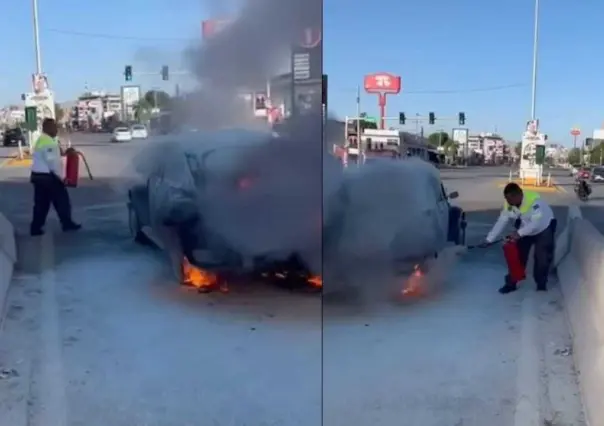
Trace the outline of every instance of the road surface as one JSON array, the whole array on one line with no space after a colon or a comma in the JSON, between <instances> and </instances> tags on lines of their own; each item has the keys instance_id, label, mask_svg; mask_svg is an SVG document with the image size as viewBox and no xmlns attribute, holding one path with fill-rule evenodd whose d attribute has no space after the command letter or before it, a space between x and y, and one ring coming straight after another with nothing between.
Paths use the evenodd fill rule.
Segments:
<instances>
[{"instance_id":1,"label":"road surface","mask_svg":"<svg viewBox=\"0 0 604 426\"><path fill-rule=\"evenodd\" d=\"M5 373L0 380L0 426L42 425L81 426L184 426L339 425L408 426L474 425L479 426L541 425L554 418L561 424L581 425L581 411L571 357L566 356L570 341L557 288L538 296L527 283L519 292L504 297L497 293L504 272L499 249L472 252L461 258L443 287L426 298L371 307L323 305L317 296L293 294L267 288L235 289L228 295L201 295L178 288L161 253L132 244L128 233L123 194L128 180L121 171L131 163L135 145L110 146L91 143L84 148L97 179L72 190L75 208L85 227L80 234L50 233L38 242L26 236L20 236L21 247L31 251L26 272L17 273L7 305L7 314L0 340L0 366ZM458 203L469 210L469 241L480 241L494 220L501 205L491 169L442 171L447 188L462 193ZM0 170L2 194L9 188L16 204L6 208L22 233L27 230L28 185L23 170ZM381 277L368 275L368 284Z\"/></svg>"}]
</instances>

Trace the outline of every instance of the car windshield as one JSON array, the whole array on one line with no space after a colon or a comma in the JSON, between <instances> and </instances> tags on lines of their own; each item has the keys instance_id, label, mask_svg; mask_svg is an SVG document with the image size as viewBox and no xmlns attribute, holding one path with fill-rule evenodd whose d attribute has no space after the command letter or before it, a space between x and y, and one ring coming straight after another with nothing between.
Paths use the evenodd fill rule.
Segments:
<instances>
[{"instance_id":1,"label":"car windshield","mask_svg":"<svg viewBox=\"0 0 604 426\"><path fill-rule=\"evenodd\" d=\"M593 169L593 173L596 174L600 175L604 175L604 167L597 167Z\"/></svg>"},{"instance_id":2,"label":"car windshield","mask_svg":"<svg viewBox=\"0 0 604 426\"><path fill-rule=\"evenodd\" d=\"M134 125L133 127L132 125L132 130L145 130L145 126L141 125Z\"/></svg>"},{"instance_id":3,"label":"car windshield","mask_svg":"<svg viewBox=\"0 0 604 426\"><path fill-rule=\"evenodd\" d=\"M116 127L115 132L127 132L130 130L126 128L117 128Z\"/></svg>"}]
</instances>

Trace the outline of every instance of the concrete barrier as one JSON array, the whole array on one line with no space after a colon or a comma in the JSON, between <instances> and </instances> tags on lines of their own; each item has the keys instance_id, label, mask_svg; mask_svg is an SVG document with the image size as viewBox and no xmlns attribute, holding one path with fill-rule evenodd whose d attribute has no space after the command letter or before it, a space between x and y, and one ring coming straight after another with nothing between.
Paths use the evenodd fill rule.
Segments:
<instances>
[{"instance_id":1,"label":"concrete barrier","mask_svg":"<svg viewBox=\"0 0 604 426\"><path fill-rule=\"evenodd\" d=\"M0 320L2 317L7 293L12 277L14 266L17 260L17 253L15 237L15 231L11 223L6 218L4 215L0 214Z\"/></svg>"},{"instance_id":2,"label":"concrete barrier","mask_svg":"<svg viewBox=\"0 0 604 426\"><path fill-rule=\"evenodd\" d=\"M590 426L604 426L604 405L601 400L604 393L604 236L589 222L583 219L578 208L570 207L567 228L557 239L558 246L556 251L557 271L563 294L573 339L573 356L579 376L586 417Z\"/></svg>"}]
</instances>

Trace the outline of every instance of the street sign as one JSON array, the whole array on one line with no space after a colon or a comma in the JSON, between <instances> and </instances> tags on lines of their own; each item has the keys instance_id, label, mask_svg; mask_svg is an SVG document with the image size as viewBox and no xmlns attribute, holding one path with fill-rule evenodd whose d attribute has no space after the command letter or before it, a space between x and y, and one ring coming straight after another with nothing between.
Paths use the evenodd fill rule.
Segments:
<instances>
[{"instance_id":1,"label":"street sign","mask_svg":"<svg viewBox=\"0 0 604 426\"><path fill-rule=\"evenodd\" d=\"M570 134L575 137L580 136L581 132L580 129L576 128L575 128L571 129L571 130Z\"/></svg>"},{"instance_id":2,"label":"street sign","mask_svg":"<svg viewBox=\"0 0 604 426\"><path fill-rule=\"evenodd\" d=\"M399 94L402 88L401 81L401 77L388 73L375 73L364 76L364 88L367 93L390 94Z\"/></svg>"}]
</instances>

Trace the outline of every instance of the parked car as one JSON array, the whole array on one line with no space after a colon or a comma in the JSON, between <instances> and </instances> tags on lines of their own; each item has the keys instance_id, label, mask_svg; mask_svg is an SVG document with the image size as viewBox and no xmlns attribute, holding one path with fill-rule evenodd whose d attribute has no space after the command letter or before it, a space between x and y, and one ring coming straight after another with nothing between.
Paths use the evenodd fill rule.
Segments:
<instances>
[{"instance_id":1,"label":"parked car","mask_svg":"<svg viewBox=\"0 0 604 426\"><path fill-rule=\"evenodd\" d=\"M14 128L6 131L3 137L3 146L7 147L10 146L17 146L20 141L23 146L26 142L25 136L20 128Z\"/></svg>"},{"instance_id":2,"label":"parked car","mask_svg":"<svg viewBox=\"0 0 604 426\"><path fill-rule=\"evenodd\" d=\"M349 253L342 249L358 244L365 250L369 243L349 236L365 225L374 223L385 224L374 243L390 251L393 260L405 258L416 260L431 258L449 243L461 243L465 219L462 209L449 205L458 193L447 194L441 183L438 170L428 163L418 160L376 162L359 168L342 169L336 159L323 163L324 176L331 183L322 187L321 174L309 173L308 167L322 162L279 155L291 141L263 132L228 130L210 133L188 133L186 137L195 139L194 144L169 141L171 150L159 144L153 147L158 151L141 160L143 181L131 187L128 194L129 228L136 242L160 246L167 254L179 282L187 284L189 265L210 274L263 274L279 265L296 265L296 274L310 278L321 274L324 262ZM357 196L369 187L374 188L369 199ZM424 237L409 244L409 240L420 235ZM380 200L388 200L382 206Z\"/></svg>"},{"instance_id":3,"label":"parked car","mask_svg":"<svg viewBox=\"0 0 604 426\"><path fill-rule=\"evenodd\" d=\"M597 166L592 168L591 172L590 181L596 183L600 183L604 182L604 166Z\"/></svg>"},{"instance_id":4,"label":"parked car","mask_svg":"<svg viewBox=\"0 0 604 426\"><path fill-rule=\"evenodd\" d=\"M132 133L130 129L126 127L118 127L113 131L112 142L127 142L132 140Z\"/></svg>"},{"instance_id":5,"label":"parked car","mask_svg":"<svg viewBox=\"0 0 604 426\"><path fill-rule=\"evenodd\" d=\"M144 139L148 138L148 132L146 126L141 124L135 124L130 127L132 139Z\"/></svg>"}]
</instances>

